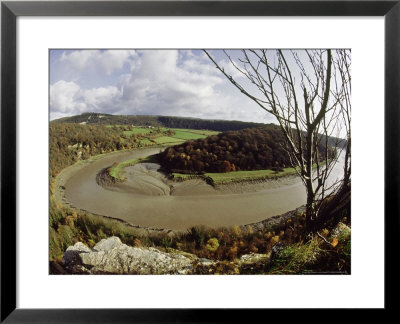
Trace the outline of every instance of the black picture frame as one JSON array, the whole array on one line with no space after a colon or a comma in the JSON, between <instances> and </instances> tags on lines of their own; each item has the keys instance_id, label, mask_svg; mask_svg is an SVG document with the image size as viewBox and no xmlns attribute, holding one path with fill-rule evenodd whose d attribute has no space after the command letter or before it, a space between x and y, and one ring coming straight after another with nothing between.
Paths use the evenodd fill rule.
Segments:
<instances>
[{"instance_id":1,"label":"black picture frame","mask_svg":"<svg viewBox=\"0 0 400 324\"><path fill-rule=\"evenodd\" d=\"M259 1L92 1L88 2L32 1L5 1L1 3L1 242L1 322L10 323L86 323L175 322L179 323L204 322L237 322L243 313L255 319L259 316L265 316L266 309L233 309L214 309L211 313L207 310L171 309L24 309L16 308L16 237L16 126L16 19L20 16L385 16L385 185L385 310L393 310L397 305L396 298L391 298L394 294L399 282L395 267L390 266L391 258L397 258L398 252L394 239L399 237L399 183L400 179L399 170L400 147L399 143L400 99L400 0L382 1L278 1L264 0Z\"/></svg>"}]
</instances>

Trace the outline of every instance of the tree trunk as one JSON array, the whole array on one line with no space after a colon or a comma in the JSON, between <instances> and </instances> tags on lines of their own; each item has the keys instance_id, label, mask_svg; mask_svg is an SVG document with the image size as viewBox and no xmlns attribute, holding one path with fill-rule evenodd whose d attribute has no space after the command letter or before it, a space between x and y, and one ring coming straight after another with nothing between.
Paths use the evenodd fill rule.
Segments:
<instances>
[{"instance_id":1,"label":"tree trunk","mask_svg":"<svg viewBox=\"0 0 400 324\"><path fill-rule=\"evenodd\" d=\"M306 213L306 223L305 223L307 232L312 230L315 219L316 214L315 216L314 199L315 199L314 194L312 188L311 189L307 188L307 194Z\"/></svg>"}]
</instances>

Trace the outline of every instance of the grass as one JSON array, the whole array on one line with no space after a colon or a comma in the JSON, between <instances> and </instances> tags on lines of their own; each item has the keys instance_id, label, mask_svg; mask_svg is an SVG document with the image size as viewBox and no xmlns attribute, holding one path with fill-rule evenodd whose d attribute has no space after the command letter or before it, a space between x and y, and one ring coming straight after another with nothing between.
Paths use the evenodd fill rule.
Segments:
<instances>
[{"instance_id":1,"label":"grass","mask_svg":"<svg viewBox=\"0 0 400 324\"><path fill-rule=\"evenodd\" d=\"M303 272L307 272L308 269L312 269L314 264L316 264L321 257L327 252L320 248L320 241L317 237L313 237L309 242L303 243L302 242L292 245L287 246L283 250L279 252L278 256L274 260L272 267L270 271L271 274L294 274Z\"/></svg>"},{"instance_id":2,"label":"grass","mask_svg":"<svg viewBox=\"0 0 400 324\"><path fill-rule=\"evenodd\" d=\"M191 129L171 128L159 127L155 128L139 127L135 127L131 130L122 131L122 134L129 137L135 135L143 135L144 138L140 138L140 144L148 146L160 144L165 145L172 145L181 144L185 141L190 140L194 140L207 137L207 136L214 135L220 133L216 131L202 130ZM172 135L162 134L171 129L175 133ZM105 125L109 128L114 127L122 127L122 125Z\"/></svg>"},{"instance_id":3,"label":"grass","mask_svg":"<svg viewBox=\"0 0 400 324\"><path fill-rule=\"evenodd\" d=\"M175 134L171 136L178 139L187 140L192 140L202 138L208 137L204 134L203 134L196 132L191 131L193 130L181 129L172 129L175 133Z\"/></svg>"},{"instance_id":4,"label":"grass","mask_svg":"<svg viewBox=\"0 0 400 324\"><path fill-rule=\"evenodd\" d=\"M247 181L268 179L290 175L296 174L295 168L284 168L282 172L277 172L269 169L267 170L242 171L229 172L225 173L205 173L205 176L211 178L215 185L228 183L233 182Z\"/></svg>"},{"instance_id":5,"label":"grass","mask_svg":"<svg viewBox=\"0 0 400 324\"><path fill-rule=\"evenodd\" d=\"M166 136L161 136L154 139L154 141L158 144L180 144L184 142L184 140L175 138L174 137Z\"/></svg>"},{"instance_id":6,"label":"grass","mask_svg":"<svg viewBox=\"0 0 400 324\"><path fill-rule=\"evenodd\" d=\"M116 164L109 168L109 175L118 180L123 180L125 179L123 175L124 169L124 168L128 166L132 166L140 162L141 160L137 158L132 159L128 160L127 160L120 163Z\"/></svg>"},{"instance_id":7,"label":"grass","mask_svg":"<svg viewBox=\"0 0 400 324\"><path fill-rule=\"evenodd\" d=\"M141 139L139 143L143 145L150 145L154 144L150 139L146 138L142 139Z\"/></svg>"},{"instance_id":8,"label":"grass","mask_svg":"<svg viewBox=\"0 0 400 324\"><path fill-rule=\"evenodd\" d=\"M124 168L125 168L129 166L133 166L138 163L145 163L145 162L149 163L156 162L155 157L155 155L151 155L143 158L135 158L124 161L114 165L113 166L109 168L109 175L116 179L117 180L121 181L125 180L124 173Z\"/></svg>"},{"instance_id":9,"label":"grass","mask_svg":"<svg viewBox=\"0 0 400 324\"><path fill-rule=\"evenodd\" d=\"M278 172L271 170L265 170L243 171L238 171L223 173L206 173L203 175L186 174L178 173L172 173L172 178L178 181L182 181L191 179L196 178L208 178L215 185L225 184L235 182L248 181L268 179L273 179L278 177L282 177L296 174L295 168L284 168L282 172Z\"/></svg>"},{"instance_id":10,"label":"grass","mask_svg":"<svg viewBox=\"0 0 400 324\"><path fill-rule=\"evenodd\" d=\"M123 134L127 136L131 136L137 134L148 134L153 131L153 129L145 128L134 128L131 130L127 131L123 131Z\"/></svg>"},{"instance_id":11,"label":"grass","mask_svg":"<svg viewBox=\"0 0 400 324\"><path fill-rule=\"evenodd\" d=\"M188 129L172 129L175 130L182 130L187 131L194 134L198 134L208 136L212 135L216 135L220 133L221 132L216 131L204 130Z\"/></svg>"}]
</instances>

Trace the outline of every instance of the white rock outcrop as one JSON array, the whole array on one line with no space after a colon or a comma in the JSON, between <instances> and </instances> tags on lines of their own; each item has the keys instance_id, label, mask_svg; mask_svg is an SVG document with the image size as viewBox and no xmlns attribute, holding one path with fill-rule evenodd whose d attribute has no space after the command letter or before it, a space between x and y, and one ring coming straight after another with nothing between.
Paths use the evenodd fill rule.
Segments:
<instances>
[{"instance_id":1,"label":"white rock outcrop","mask_svg":"<svg viewBox=\"0 0 400 324\"><path fill-rule=\"evenodd\" d=\"M94 246L92 250L82 243L78 242L74 246L70 246L66 251L62 262L64 267L72 273L103 274L187 274L193 272L192 260L180 254L166 253L154 248L150 248L130 247L122 243L118 237L112 237L102 240Z\"/></svg>"}]
</instances>

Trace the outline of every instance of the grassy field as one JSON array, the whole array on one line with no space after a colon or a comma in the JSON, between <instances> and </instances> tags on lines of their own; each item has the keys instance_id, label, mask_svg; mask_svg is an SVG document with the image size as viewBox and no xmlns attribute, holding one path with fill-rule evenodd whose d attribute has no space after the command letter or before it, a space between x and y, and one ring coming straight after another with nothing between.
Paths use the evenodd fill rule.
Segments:
<instances>
[{"instance_id":1,"label":"grassy field","mask_svg":"<svg viewBox=\"0 0 400 324\"><path fill-rule=\"evenodd\" d=\"M140 144L145 145L150 145L154 144L152 141L147 138L142 139L140 140Z\"/></svg>"},{"instance_id":2,"label":"grassy field","mask_svg":"<svg viewBox=\"0 0 400 324\"><path fill-rule=\"evenodd\" d=\"M203 130L185 129L173 128L172 130L176 133L172 136L179 139L188 140L192 140L202 138L204 138L211 135L215 135L219 133L220 132L214 131Z\"/></svg>"},{"instance_id":3,"label":"grassy field","mask_svg":"<svg viewBox=\"0 0 400 324\"><path fill-rule=\"evenodd\" d=\"M140 143L145 145L160 144L172 144L170 145L180 144L188 140L193 140L206 137L211 135L215 135L220 132L215 131L203 130L189 129L171 128L171 129L163 127L154 128L140 127L135 127L131 130L125 130L121 133L126 136L141 135ZM123 127L123 125L105 125L109 128L116 126L117 127ZM168 135L164 132L171 130L175 133L172 135Z\"/></svg>"},{"instance_id":4,"label":"grassy field","mask_svg":"<svg viewBox=\"0 0 400 324\"><path fill-rule=\"evenodd\" d=\"M206 173L203 175L197 175L177 173L172 173L172 177L176 180L181 181L187 180L195 178L208 178L215 185L225 184L235 182L248 181L268 179L272 179L296 174L295 169L291 168L284 168L282 172L278 172L271 170L266 170L244 171L239 171L223 173Z\"/></svg>"},{"instance_id":5,"label":"grassy field","mask_svg":"<svg viewBox=\"0 0 400 324\"><path fill-rule=\"evenodd\" d=\"M296 174L295 169L291 168L284 168L282 172L277 172L269 169L267 170L242 171L229 172L225 173L205 173L205 176L211 178L215 185L228 183L232 182L245 181L258 180L275 178L290 175Z\"/></svg>"},{"instance_id":6,"label":"grassy field","mask_svg":"<svg viewBox=\"0 0 400 324\"><path fill-rule=\"evenodd\" d=\"M180 144L182 143L186 140L184 140L169 136L161 136L153 139L158 144L173 144L171 145Z\"/></svg>"},{"instance_id":7,"label":"grassy field","mask_svg":"<svg viewBox=\"0 0 400 324\"><path fill-rule=\"evenodd\" d=\"M220 133L221 132L215 131L205 130L187 129L173 129L171 130L186 131L195 134L206 135L204 136L216 135Z\"/></svg>"},{"instance_id":8,"label":"grassy field","mask_svg":"<svg viewBox=\"0 0 400 324\"><path fill-rule=\"evenodd\" d=\"M153 131L152 129L148 128L142 128L136 127L129 131L123 131L123 134L127 136L131 136L137 134L148 134Z\"/></svg>"}]
</instances>

